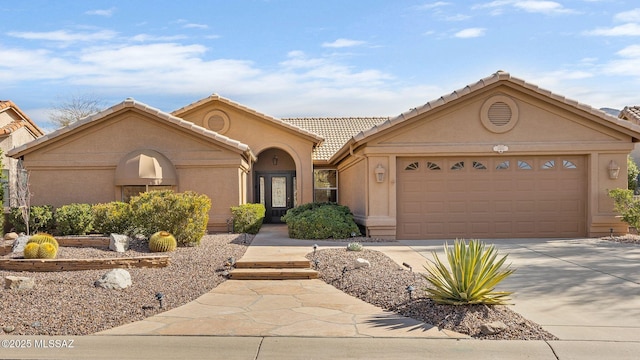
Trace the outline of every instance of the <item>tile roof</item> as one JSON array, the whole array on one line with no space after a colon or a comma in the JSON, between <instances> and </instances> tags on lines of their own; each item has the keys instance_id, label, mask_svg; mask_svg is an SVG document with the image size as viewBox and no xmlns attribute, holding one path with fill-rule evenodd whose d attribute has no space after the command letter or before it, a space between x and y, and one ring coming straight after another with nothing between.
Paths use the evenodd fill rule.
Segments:
<instances>
[{"instance_id":1,"label":"tile roof","mask_svg":"<svg viewBox=\"0 0 640 360\"><path fill-rule=\"evenodd\" d=\"M635 124L640 124L640 106L627 106L620 112L619 117L619 118L633 122Z\"/></svg>"},{"instance_id":2,"label":"tile roof","mask_svg":"<svg viewBox=\"0 0 640 360\"><path fill-rule=\"evenodd\" d=\"M306 118L283 118L282 121L307 130L323 137L326 140L314 150L313 156L313 160L326 161L352 137L356 134L364 130L368 129L389 119L389 117L331 117L323 118L310 117Z\"/></svg>"},{"instance_id":3,"label":"tile roof","mask_svg":"<svg viewBox=\"0 0 640 360\"><path fill-rule=\"evenodd\" d=\"M20 128L25 127L36 137L43 136L44 132L24 113L12 101L8 100L0 100L0 113L11 109L17 113L19 117L21 117L23 121L16 120L0 128L0 135L8 135L14 132Z\"/></svg>"},{"instance_id":4,"label":"tile roof","mask_svg":"<svg viewBox=\"0 0 640 360\"><path fill-rule=\"evenodd\" d=\"M255 155L251 151L248 145L232 139L218 133L192 123L137 101L131 98L129 98L122 102L95 114L91 115L73 123L23 145L15 148L8 152L8 156L14 156L45 142L63 135L86 125L100 120L113 113L126 108L135 108L160 118L181 127L197 133L245 153L249 156L255 159Z\"/></svg>"},{"instance_id":5,"label":"tile roof","mask_svg":"<svg viewBox=\"0 0 640 360\"><path fill-rule=\"evenodd\" d=\"M370 137L395 125L404 122L417 116L428 112L466 96L496 83L503 82L515 84L557 101L568 105L585 112L593 115L602 120L607 125L632 134L636 139L640 139L640 126L625 120L620 119L603 111L544 89L513 76L507 72L500 70L495 73L476 82L468 85L449 94L428 102L420 107L414 108L373 127L367 130L360 132L347 141L329 160L331 162L335 161L346 153L350 145L365 143Z\"/></svg>"},{"instance_id":6,"label":"tile roof","mask_svg":"<svg viewBox=\"0 0 640 360\"><path fill-rule=\"evenodd\" d=\"M226 98L222 97L217 94L213 94L208 97L185 106L172 112L171 115L179 117L186 112L212 101L220 101L245 112L250 113L264 119L304 135L314 140L318 144L325 140L321 136L306 129L284 121L280 119L259 112L255 110Z\"/></svg>"}]
</instances>

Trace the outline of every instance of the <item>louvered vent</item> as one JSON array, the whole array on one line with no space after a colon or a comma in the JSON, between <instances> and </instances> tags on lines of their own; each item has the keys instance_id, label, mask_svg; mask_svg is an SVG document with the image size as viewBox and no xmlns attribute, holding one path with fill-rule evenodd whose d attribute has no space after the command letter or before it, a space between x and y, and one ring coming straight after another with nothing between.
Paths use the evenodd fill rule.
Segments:
<instances>
[{"instance_id":1,"label":"louvered vent","mask_svg":"<svg viewBox=\"0 0 640 360\"><path fill-rule=\"evenodd\" d=\"M511 121L512 115L511 109L507 103L503 102L495 102L489 107L488 112L488 116L489 120L493 125L498 126L505 126Z\"/></svg>"}]
</instances>

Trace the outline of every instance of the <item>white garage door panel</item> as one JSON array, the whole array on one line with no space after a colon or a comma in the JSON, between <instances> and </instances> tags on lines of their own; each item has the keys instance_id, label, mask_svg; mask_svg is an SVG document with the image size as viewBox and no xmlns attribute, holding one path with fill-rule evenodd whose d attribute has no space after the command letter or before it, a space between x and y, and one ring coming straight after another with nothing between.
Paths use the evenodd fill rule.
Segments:
<instances>
[{"instance_id":1,"label":"white garage door panel","mask_svg":"<svg viewBox=\"0 0 640 360\"><path fill-rule=\"evenodd\" d=\"M398 159L398 217L397 238L404 239L455 238L560 237L571 237L586 236L586 162L584 157L564 156L538 157L454 158L424 158Z\"/></svg>"}]
</instances>

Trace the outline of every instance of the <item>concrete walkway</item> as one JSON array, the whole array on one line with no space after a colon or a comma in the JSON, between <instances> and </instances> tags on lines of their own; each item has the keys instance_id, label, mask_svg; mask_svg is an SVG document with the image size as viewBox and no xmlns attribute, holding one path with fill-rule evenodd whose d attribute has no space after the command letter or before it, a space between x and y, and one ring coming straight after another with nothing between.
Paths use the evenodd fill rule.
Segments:
<instances>
[{"instance_id":1,"label":"concrete walkway","mask_svg":"<svg viewBox=\"0 0 640 360\"><path fill-rule=\"evenodd\" d=\"M128 335L273 336L356 337L402 337L447 339L468 337L386 311L346 294L321 280L308 280L228 280L194 301L182 306L136 322L104 331L98 335ZM248 261L275 260L306 260L305 255L313 250L314 241L289 240L284 226L266 226L256 236L242 259ZM336 246L343 247L345 243L318 242L321 248ZM422 258L419 254L412 252L416 260Z\"/></svg>"}]
</instances>

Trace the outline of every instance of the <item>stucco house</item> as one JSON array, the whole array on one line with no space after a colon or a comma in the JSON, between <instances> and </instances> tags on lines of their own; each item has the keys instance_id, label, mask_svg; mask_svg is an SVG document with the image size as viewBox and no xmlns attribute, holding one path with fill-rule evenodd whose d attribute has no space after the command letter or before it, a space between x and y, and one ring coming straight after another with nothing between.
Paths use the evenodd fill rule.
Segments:
<instances>
[{"instance_id":1,"label":"stucco house","mask_svg":"<svg viewBox=\"0 0 640 360\"><path fill-rule=\"evenodd\" d=\"M0 149L2 152L2 159L3 185L5 192L3 207L16 206L16 189L9 184L16 184L16 172L17 160L7 156L7 152L16 147L24 144L44 135L43 131L14 103L9 100L0 100Z\"/></svg>"},{"instance_id":2,"label":"stucco house","mask_svg":"<svg viewBox=\"0 0 640 360\"><path fill-rule=\"evenodd\" d=\"M192 190L212 198L209 227L213 231L225 231L230 207L249 202L263 202L267 209L266 222L276 222L288 208L315 200L333 200L348 206L369 236L404 239L547 237L583 237L628 231L614 212L606 190L626 186L626 158L640 137L640 126L561 96L500 71L484 79L392 118L275 118L214 94L168 114L132 99L11 150L8 155L21 160L30 172L33 204L62 205L75 202L94 203L124 200L142 191L165 187L180 191Z\"/></svg>"}]
</instances>

